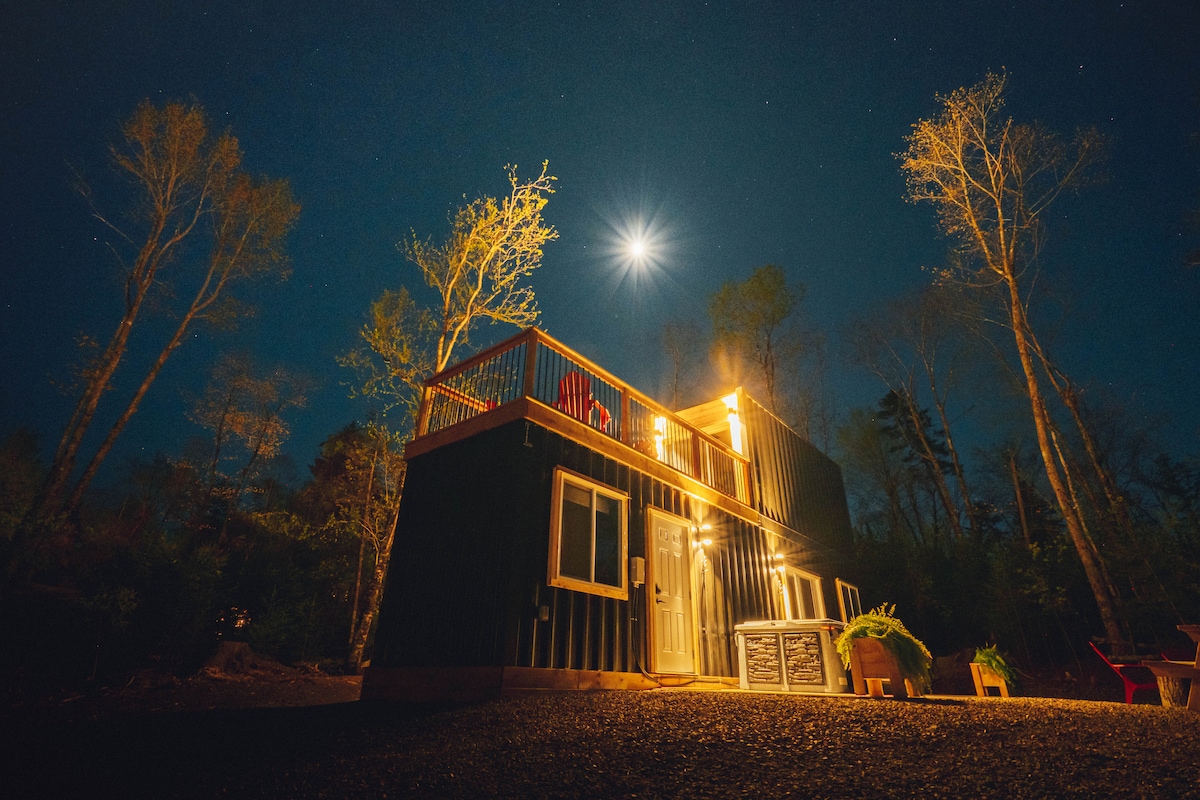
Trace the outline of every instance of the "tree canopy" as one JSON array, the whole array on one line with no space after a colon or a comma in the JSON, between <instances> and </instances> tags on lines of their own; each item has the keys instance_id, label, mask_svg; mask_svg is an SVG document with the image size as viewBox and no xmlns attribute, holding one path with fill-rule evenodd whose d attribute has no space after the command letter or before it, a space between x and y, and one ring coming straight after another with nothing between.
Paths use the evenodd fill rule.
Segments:
<instances>
[{"instance_id":1,"label":"tree canopy","mask_svg":"<svg viewBox=\"0 0 1200 800\"><path fill-rule=\"evenodd\" d=\"M778 265L768 264L755 270L744 282L725 282L709 299L708 310L713 327L716 346L735 358L754 365L756 382L760 380L767 407L778 414L781 399L778 390L777 373L799 355L802 345L793 326L789 325L806 291L805 286L789 286L783 270Z\"/></svg>"},{"instance_id":2,"label":"tree canopy","mask_svg":"<svg viewBox=\"0 0 1200 800\"><path fill-rule=\"evenodd\" d=\"M284 279L290 271L283 243L300 210L286 181L254 178L241 170L242 154L236 138L228 132L213 136L201 107L170 102L158 108L146 100L123 126L121 139L109 149L115 170L130 181L134 195L122 218L100 210L88 186L80 185L98 220L116 236L111 247L125 265L122 315L104 348L83 371L83 389L61 437L43 492L41 514L45 518L77 508L88 485L174 350L180 346L194 323L203 320L225 324L248 311L228 295L231 283L270 274ZM129 346L130 337L152 290L170 283L192 296L189 303L177 312L178 321L88 464L64 505L64 497L85 436Z\"/></svg>"},{"instance_id":3,"label":"tree canopy","mask_svg":"<svg viewBox=\"0 0 1200 800\"><path fill-rule=\"evenodd\" d=\"M434 312L439 324L433 370L440 371L448 366L456 347L467 342L470 332L478 322L507 323L522 327L531 325L538 317L535 295L526 280L541 264L543 245L557 238L558 232L543 221L542 213L557 178L547 174L548 162L543 162L539 176L523 182L518 177L516 165L506 167L511 190L505 198L481 197L458 209L451 219L451 232L440 246L415 234L399 245L407 258L419 268L427 284L438 293L441 307Z\"/></svg>"}]
</instances>

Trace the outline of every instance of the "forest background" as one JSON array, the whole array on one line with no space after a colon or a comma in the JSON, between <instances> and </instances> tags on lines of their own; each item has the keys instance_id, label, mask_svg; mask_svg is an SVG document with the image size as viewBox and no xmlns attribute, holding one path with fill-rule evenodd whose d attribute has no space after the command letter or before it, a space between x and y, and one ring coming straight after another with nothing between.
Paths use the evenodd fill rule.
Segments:
<instances>
[{"instance_id":1,"label":"forest background","mask_svg":"<svg viewBox=\"0 0 1200 800\"><path fill-rule=\"evenodd\" d=\"M71 167L54 205L66 228L86 229L95 275L79 289L96 296L73 365L45 364L75 406L50 429L17 421L4 432L0 524L4 560L3 629L18 671L71 681L93 681L150 663L179 671L192 670L220 638L237 638L285 660L354 671L370 653L369 632L388 558L415 385L432 370L534 321L533 289L559 320L577 306L560 303L562 283L581 272L579 253L557 262L554 248L579 246L554 236L556 179L544 170L510 171L507 198L498 171L463 181L488 187L471 202L456 183L437 195L446 205L399 224L393 287L354 311L362 330L332 331L321 352L343 364L336 391L357 396L356 419L325 420L318 453L289 450L289 433L329 382L314 377L327 367L253 353L255 316L287 315L272 292L312 237L292 175L260 177L259 132L226 131L194 102L153 100L118 110L107 153L97 141L77 146L96 161ZM1197 430L1187 404L1149 397L1112 361L1098 357L1089 318L1110 317L1123 349L1166 363L1149 314L1132 305L1075 306L1091 278L1061 244L1122 204L1106 180L1124 144L1101 134L1039 127L1026 109L1037 87L997 72L960 91L1010 93L1024 103L980 105L1002 129L1011 112L1017 125L992 154L967 146L988 179L1017 163L1015 191L994 198L995 224L969 225L947 212L949 179L929 169L938 141L899 138L889 199L935 206L941 235L926 207L897 211L922 218L935 257L916 286L859 306L834 326L818 312L827 301L783 251L728 267L705 292L682 284L670 266L683 255L666 228L619 224L604 256L618 277L583 343L564 339L604 365L626 363L611 330L634 336L658 384L643 387L675 408L741 383L843 466L854 526L842 543L868 606L887 601L937 654L995 641L1026 665L1071 663L1094 636L1119 649L1157 650L1175 643L1174 625L1200 617ZM528 248L494 272L476 260L494 301L463 312L460 284L447 278L467 232L484 229L515 208L526 208ZM1142 240L1169 239L1172 257L1128 267L1131 273L1175 274L1174 287L1195 287L1190 205L1179 201ZM688 294L678 315L629 322L647 307L613 303L613 293ZM951 93L910 105L911 137L952 120ZM876 403L849 408L844 375L852 364ZM120 447L149 430L172 432L162 450ZM146 332L151 355L125 361L127 338ZM1021 234L1007 261L990 249L1008 231ZM1193 153L1180 146L1172 155L1178 171L1194 176ZM182 399L171 415L150 403L164 394ZM447 336L465 312L469 337ZM21 334L8 348L41 352ZM522 232L500 226L498 242Z\"/></svg>"}]
</instances>

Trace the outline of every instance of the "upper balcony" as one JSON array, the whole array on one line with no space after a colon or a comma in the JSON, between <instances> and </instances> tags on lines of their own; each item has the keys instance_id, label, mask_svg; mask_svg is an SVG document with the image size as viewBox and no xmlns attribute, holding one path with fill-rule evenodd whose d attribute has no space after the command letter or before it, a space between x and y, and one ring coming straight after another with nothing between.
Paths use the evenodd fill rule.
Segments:
<instances>
[{"instance_id":1,"label":"upper balcony","mask_svg":"<svg viewBox=\"0 0 1200 800\"><path fill-rule=\"evenodd\" d=\"M689 477L722 494L750 507L753 503L748 459L739 451L740 442L733 442L733 447L708 434L537 329L528 329L427 380L417 422L416 435L405 452L410 456L430 449L437 433L491 413L522 400L534 404L540 418L561 423L561 432L600 436Z\"/></svg>"}]
</instances>

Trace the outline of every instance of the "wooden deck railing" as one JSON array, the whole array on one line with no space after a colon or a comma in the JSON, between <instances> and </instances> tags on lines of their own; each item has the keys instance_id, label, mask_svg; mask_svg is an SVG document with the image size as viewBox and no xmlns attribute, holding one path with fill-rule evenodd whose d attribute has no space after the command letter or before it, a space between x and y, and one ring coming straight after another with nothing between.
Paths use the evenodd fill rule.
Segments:
<instances>
[{"instance_id":1,"label":"wooden deck railing","mask_svg":"<svg viewBox=\"0 0 1200 800\"><path fill-rule=\"evenodd\" d=\"M748 460L713 437L686 422L662 406L538 329L530 329L428 379L418 418L417 438L483 414L521 397L534 399L598 430L633 449L746 504L750 504Z\"/></svg>"}]
</instances>

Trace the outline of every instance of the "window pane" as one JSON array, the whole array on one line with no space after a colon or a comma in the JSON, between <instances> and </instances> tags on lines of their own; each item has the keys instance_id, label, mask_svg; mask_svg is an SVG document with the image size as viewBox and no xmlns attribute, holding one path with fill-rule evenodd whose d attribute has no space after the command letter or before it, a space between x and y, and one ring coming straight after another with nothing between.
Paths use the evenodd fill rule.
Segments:
<instances>
[{"instance_id":1,"label":"window pane","mask_svg":"<svg viewBox=\"0 0 1200 800\"><path fill-rule=\"evenodd\" d=\"M618 588L621 584L620 541L620 521L621 505L617 500L598 494L596 498L596 549L595 582Z\"/></svg>"},{"instance_id":2,"label":"window pane","mask_svg":"<svg viewBox=\"0 0 1200 800\"><path fill-rule=\"evenodd\" d=\"M798 587L798 594L801 606L800 611L802 619L813 619L816 615L815 611L814 588L812 581L803 577L799 577L797 581Z\"/></svg>"},{"instance_id":3,"label":"window pane","mask_svg":"<svg viewBox=\"0 0 1200 800\"><path fill-rule=\"evenodd\" d=\"M803 619L802 600L800 592L799 582L794 574L786 574L787 588L787 598L788 602L787 619Z\"/></svg>"},{"instance_id":4,"label":"window pane","mask_svg":"<svg viewBox=\"0 0 1200 800\"><path fill-rule=\"evenodd\" d=\"M816 619L817 613L818 579L790 569L787 573L788 619Z\"/></svg>"},{"instance_id":5,"label":"window pane","mask_svg":"<svg viewBox=\"0 0 1200 800\"><path fill-rule=\"evenodd\" d=\"M839 587L839 596L844 618L843 621L848 621L854 617L862 613L859 596L858 589L855 585L844 582L838 579L837 584Z\"/></svg>"},{"instance_id":6,"label":"window pane","mask_svg":"<svg viewBox=\"0 0 1200 800\"><path fill-rule=\"evenodd\" d=\"M589 491L564 482L563 489L562 520L559 561L559 573L564 576L587 581L592 581L591 565L592 555L591 513L590 505L591 495Z\"/></svg>"}]
</instances>

